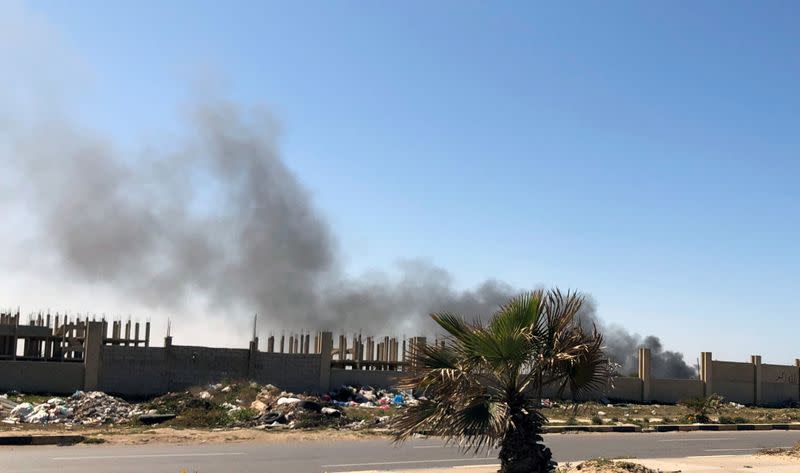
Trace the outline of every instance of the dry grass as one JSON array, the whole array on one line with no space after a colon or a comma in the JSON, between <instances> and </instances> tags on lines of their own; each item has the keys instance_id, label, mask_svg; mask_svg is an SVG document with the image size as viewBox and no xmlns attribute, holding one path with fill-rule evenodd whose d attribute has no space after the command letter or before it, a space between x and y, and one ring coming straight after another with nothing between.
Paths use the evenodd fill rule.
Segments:
<instances>
[{"instance_id":1,"label":"dry grass","mask_svg":"<svg viewBox=\"0 0 800 473\"><path fill-rule=\"evenodd\" d=\"M695 422L692 413L688 408L680 405L640 404L615 404L610 406L593 402L578 403L560 402L555 407L543 408L542 412L550 421L551 425L563 425L574 415L577 424L591 424L594 417L596 422L600 419L604 425L629 424L649 425L656 424L685 424ZM800 422L800 408L736 407L728 403L723 403L719 411L710 416L710 422L715 423L783 423Z\"/></svg>"},{"instance_id":2,"label":"dry grass","mask_svg":"<svg viewBox=\"0 0 800 473\"><path fill-rule=\"evenodd\" d=\"M655 470L627 460L617 460L601 458L573 464L567 464L556 469L556 473L667 473L660 470Z\"/></svg>"},{"instance_id":3,"label":"dry grass","mask_svg":"<svg viewBox=\"0 0 800 473\"><path fill-rule=\"evenodd\" d=\"M790 448L771 448L763 449L757 452L758 455L779 456L783 456L795 458L800 458L800 442L799 442Z\"/></svg>"}]
</instances>

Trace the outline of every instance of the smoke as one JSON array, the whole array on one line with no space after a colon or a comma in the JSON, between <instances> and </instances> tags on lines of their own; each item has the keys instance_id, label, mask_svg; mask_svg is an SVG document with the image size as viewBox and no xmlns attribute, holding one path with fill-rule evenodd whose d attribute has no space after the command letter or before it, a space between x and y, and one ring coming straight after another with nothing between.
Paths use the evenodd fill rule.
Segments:
<instances>
[{"instance_id":1,"label":"smoke","mask_svg":"<svg viewBox=\"0 0 800 473\"><path fill-rule=\"evenodd\" d=\"M311 203L309 194L279 157L277 125L263 109L246 113L229 102L210 100L193 106L188 116L186 141L173 149L157 151L154 146L146 157L123 155L105 138L76 130L66 119L35 123L23 129L2 128L2 139L11 147L7 158L22 183L12 198L24 201L38 228L36 236L41 247L52 250L60 267L69 275L87 282L109 285L150 306L179 312L189 296L202 295L211 310L244 313L258 312L280 327L292 327L378 330L390 323L393 328L419 329L431 310L455 310L472 315L485 314L516 291L497 281L488 281L469 291L455 291L450 273L423 261L402 261L393 273L375 273L353 280L340 271L336 245L328 224Z\"/></svg>"},{"instance_id":2,"label":"smoke","mask_svg":"<svg viewBox=\"0 0 800 473\"><path fill-rule=\"evenodd\" d=\"M638 348L642 347L651 349L651 373L653 377L685 379L692 378L696 375L696 370L685 362L682 353L664 350L660 339L654 335L650 335L643 337L618 325L605 323L596 316L596 303L588 297L580 315L583 324L594 324L604 336L605 351L611 360L620 366L618 370L621 375L635 375L638 370Z\"/></svg>"},{"instance_id":3,"label":"smoke","mask_svg":"<svg viewBox=\"0 0 800 473\"><path fill-rule=\"evenodd\" d=\"M314 206L309 192L283 162L279 147L280 129L266 109L244 109L224 100L205 98L191 106L186 115L185 132L169 146L149 145L140 153L123 152L109 136L77 127L69 113L59 113L50 92L31 95L48 98L25 117L13 114L10 100L0 94L0 158L2 187L0 209L21 213L30 225L32 242L51 272L81 282L111 288L138 303L177 314L188 314L192 307L204 307L211 313L240 314L244 320L255 311L268 322L261 326L412 334L431 330L429 312L454 311L473 318L491 313L504 301L521 290L492 278L469 290L456 290L451 273L426 261L404 260L389 272L376 271L353 279L342 270L336 241L326 220ZM642 344L653 349L653 369L655 376L686 377L692 372L678 353L663 351L657 337L640 338L619 327L598 324L605 334L612 357L628 371L636 366L635 349ZM15 44L13 60L24 50L24 33L18 30ZM53 52L40 48L28 56L46 62ZM0 54L0 71L14 72L13 63ZM597 322L593 303L586 306L585 317ZM39 75L38 63L28 71Z\"/></svg>"}]
</instances>

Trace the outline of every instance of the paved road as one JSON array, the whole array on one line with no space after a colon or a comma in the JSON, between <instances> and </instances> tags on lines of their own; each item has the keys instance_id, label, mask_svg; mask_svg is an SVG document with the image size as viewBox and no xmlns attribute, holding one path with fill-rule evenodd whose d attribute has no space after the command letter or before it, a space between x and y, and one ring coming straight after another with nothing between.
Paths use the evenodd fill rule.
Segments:
<instances>
[{"instance_id":1,"label":"paved road","mask_svg":"<svg viewBox=\"0 0 800 473\"><path fill-rule=\"evenodd\" d=\"M477 456L460 454L457 449L443 446L438 439L413 440L398 448L384 440L371 440L343 442L243 443L180 446L160 445L126 446L22 447L0 447L0 472L7 473L95 473L106 472L129 473L179 473L182 469L194 473L328 473L370 470L399 470L437 466L482 465L497 463L493 454ZM559 461L572 461L603 456L609 457L662 458L711 455L747 454L764 447L786 447L800 441L800 432L773 431L751 432L733 432L648 433L560 434L545 435L545 439Z\"/></svg>"}]
</instances>

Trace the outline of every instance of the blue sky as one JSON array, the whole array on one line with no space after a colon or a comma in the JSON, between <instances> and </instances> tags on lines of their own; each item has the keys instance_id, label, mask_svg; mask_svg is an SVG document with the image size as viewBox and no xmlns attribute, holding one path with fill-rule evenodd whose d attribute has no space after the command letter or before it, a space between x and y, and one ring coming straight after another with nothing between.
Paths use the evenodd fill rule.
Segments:
<instances>
[{"instance_id":1,"label":"blue sky","mask_svg":"<svg viewBox=\"0 0 800 473\"><path fill-rule=\"evenodd\" d=\"M463 288L492 276L523 288L543 284L580 289L595 296L601 317L638 332L659 334L669 348L683 350L691 361L701 349L735 360L760 352L767 362L791 362L797 355L798 278L800 107L800 54L799 5L794 2L593 2L545 4L534 2L260 2L162 2L40 1L31 3L86 65L87 77L81 88L79 113L84 122L133 147L145 137L173 131L182 106L199 85L222 89L241 104L267 103L282 122L284 158L308 188L333 227L351 272L387 267L400 258L423 257L449 269Z\"/></svg>"}]
</instances>

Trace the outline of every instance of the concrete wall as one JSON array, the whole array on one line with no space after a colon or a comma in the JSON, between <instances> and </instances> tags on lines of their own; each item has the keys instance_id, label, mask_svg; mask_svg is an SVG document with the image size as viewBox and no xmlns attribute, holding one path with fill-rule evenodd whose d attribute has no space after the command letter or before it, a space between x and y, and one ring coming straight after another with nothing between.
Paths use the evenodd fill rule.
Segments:
<instances>
[{"instance_id":1,"label":"concrete wall","mask_svg":"<svg viewBox=\"0 0 800 473\"><path fill-rule=\"evenodd\" d=\"M248 377L249 350L243 349L233 349L213 348L194 346L173 346L166 349L166 359L169 370L169 390L172 391L184 389L191 386L217 382L226 379L244 379Z\"/></svg>"},{"instance_id":2,"label":"concrete wall","mask_svg":"<svg viewBox=\"0 0 800 473\"><path fill-rule=\"evenodd\" d=\"M100 365L99 389L111 393L134 397L155 395L228 379L252 379L263 384L269 383L290 391L317 391L321 365L321 355L301 354L256 353L256 359L251 373L249 369L249 350L237 349L226 349L186 346L172 346L168 348L139 348L119 346L104 346L102 352L102 359Z\"/></svg>"},{"instance_id":3,"label":"concrete wall","mask_svg":"<svg viewBox=\"0 0 800 473\"><path fill-rule=\"evenodd\" d=\"M252 379L263 384L269 383L284 389L297 392L317 392L335 389L344 384L370 385L377 387L392 387L404 373L393 371L332 369L331 360L333 345L331 332L322 332L318 348L322 354L296 354L259 352L257 338L252 341L249 349L212 348L195 346L174 346L168 336L164 348L131 347L103 345L103 338L97 334L101 322L89 322L84 363L0 360L0 391L18 390L27 392L69 394L78 389L99 389L110 393L133 397L158 395L166 392L228 379L235 380ZM796 360L794 366L762 364L760 356L754 355L748 364L713 360L711 352L701 353L701 380L655 379L650 374L650 350L642 347L639 351L639 377L621 377L614 380L613 386L596 393L589 393L587 399L608 399L635 402L652 402L673 403L688 398L718 393L728 401L750 404L779 404L789 401L800 402L800 360ZM545 397L556 397L556 388L552 387L543 393Z\"/></svg>"},{"instance_id":4,"label":"concrete wall","mask_svg":"<svg viewBox=\"0 0 800 473\"><path fill-rule=\"evenodd\" d=\"M766 404L780 404L790 401L796 402L800 401L800 385L798 381L800 370L797 366L762 364L761 367L762 371L761 376L762 396L761 403Z\"/></svg>"},{"instance_id":5,"label":"concrete wall","mask_svg":"<svg viewBox=\"0 0 800 473\"><path fill-rule=\"evenodd\" d=\"M676 403L682 400L697 397L702 397L704 389L703 382L699 380L685 379L651 379L651 400L663 403Z\"/></svg>"},{"instance_id":6,"label":"concrete wall","mask_svg":"<svg viewBox=\"0 0 800 473\"><path fill-rule=\"evenodd\" d=\"M128 396L146 396L164 393L169 390L170 372L164 348L139 348L119 346L104 346L102 349L98 388L106 392Z\"/></svg>"},{"instance_id":7,"label":"concrete wall","mask_svg":"<svg viewBox=\"0 0 800 473\"><path fill-rule=\"evenodd\" d=\"M712 391L723 396L728 401L749 404L754 403L755 389L754 377L755 373L754 367L752 363L727 362L713 360L712 383Z\"/></svg>"},{"instance_id":8,"label":"concrete wall","mask_svg":"<svg viewBox=\"0 0 800 473\"><path fill-rule=\"evenodd\" d=\"M379 388L387 388L396 384L396 383L404 373L395 371L365 370L350 370L338 368L331 368L330 389L334 390L343 385L364 385Z\"/></svg>"},{"instance_id":9,"label":"concrete wall","mask_svg":"<svg viewBox=\"0 0 800 473\"><path fill-rule=\"evenodd\" d=\"M84 364L73 362L9 361L0 361L0 392L15 390L26 393L47 394L71 394L84 387Z\"/></svg>"},{"instance_id":10,"label":"concrete wall","mask_svg":"<svg viewBox=\"0 0 800 473\"><path fill-rule=\"evenodd\" d=\"M631 377L619 377L614 379L613 386L604 396L612 400L633 401L638 402L642 400L642 379Z\"/></svg>"},{"instance_id":11,"label":"concrete wall","mask_svg":"<svg viewBox=\"0 0 800 473\"><path fill-rule=\"evenodd\" d=\"M249 377L260 383L265 384L269 383L284 389L297 392L305 391L310 392L320 390L319 382L322 365L322 354L290 354L257 352L253 376ZM328 390L326 386L323 390Z\"/></svg>"}]
</instances>

